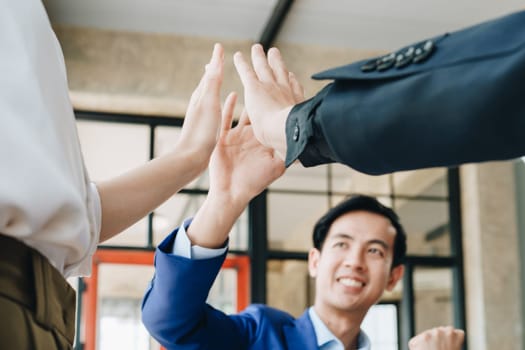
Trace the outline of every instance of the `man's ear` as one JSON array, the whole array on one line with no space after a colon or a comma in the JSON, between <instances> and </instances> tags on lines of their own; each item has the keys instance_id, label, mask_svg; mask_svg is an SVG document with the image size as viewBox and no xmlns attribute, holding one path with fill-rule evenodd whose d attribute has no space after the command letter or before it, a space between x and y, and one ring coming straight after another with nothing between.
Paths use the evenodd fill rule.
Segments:
<instances>
[{"instance_id":1,"label":"man's ear","mask_svg":"<svg viewBox=\"0 0 525 350\"><path fill-rule=\"evenodd\" d=\"M404 271L404 267L403 265L399 265L391 269L390 275L386 288L387 291L392 291L396 285L399 280L403 277Z\"/></svg>"},{"instance_id":2,"label":"man's ear","mask_svg":"<svg viewBox=\"0 0 525 350\"><path fill-rule=\"evenodd\" d=\"M308 261L308 265L309 273L312 278L315 278L317 275L317 270L320 256L320 252L319 250L315 248L311 248L309 252Z\"/></svg>"}]
</instances>

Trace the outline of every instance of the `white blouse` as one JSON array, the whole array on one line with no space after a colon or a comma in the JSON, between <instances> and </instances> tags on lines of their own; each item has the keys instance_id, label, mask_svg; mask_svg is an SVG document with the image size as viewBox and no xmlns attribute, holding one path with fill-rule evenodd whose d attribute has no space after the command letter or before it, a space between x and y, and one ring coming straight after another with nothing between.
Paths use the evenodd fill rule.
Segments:
<instances>
[{"instance_id":1,"label":"white blouse","mask_svg":"<svg viewBox=\"0 0 525 350\"><path fill-rule=\"evenodd\" d=\"M0 0L0 206L0 233L17 238L43 253L57 269L66 276L83 275L90 273L91 257L98 243L101 217L100 201L95 185L90 182L83 163L71 102L69 98L64 60L61 49L53 31L41 0Z\"/></svg>"}]
</instances>

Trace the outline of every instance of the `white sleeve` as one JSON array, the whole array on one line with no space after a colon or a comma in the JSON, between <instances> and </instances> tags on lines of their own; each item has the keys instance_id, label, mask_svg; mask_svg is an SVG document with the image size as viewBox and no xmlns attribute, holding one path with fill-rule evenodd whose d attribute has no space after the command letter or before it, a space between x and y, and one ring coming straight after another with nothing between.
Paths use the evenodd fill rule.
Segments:
<instances>
[{"instance_id":1,"label":"white sleeve","mask_svg":"<svg viewBox=\"0 0 525 350\"><path fill-rule=\"evenodd\" d=\"M202 247L196 245L192 245L186 232L187 227L191 224L191 219L186 219L180 227L176 235L174 243L172 253L175 255L191 259L207 259L216 257L221 255L225 253L227 249L227 242L223 248L213 249Z\"/></svg>"},{"instance_id":2,"label":"white sleeve","mask_svg":"<svg viewBox=\"0 0 525 350\"><path fill-rule=\"evenodd\" d=\"M72 276L76 275L83 276L88 276L91 274L92 258L96 251L100 240L101 220L101 203L99 193L95 183L93 182L88 182L87 187L87 211L89 226L89 242L87 242L87 252L84 258L75 266L71 268L66 272L66 276Z\"/></svg>"}]
</instances>

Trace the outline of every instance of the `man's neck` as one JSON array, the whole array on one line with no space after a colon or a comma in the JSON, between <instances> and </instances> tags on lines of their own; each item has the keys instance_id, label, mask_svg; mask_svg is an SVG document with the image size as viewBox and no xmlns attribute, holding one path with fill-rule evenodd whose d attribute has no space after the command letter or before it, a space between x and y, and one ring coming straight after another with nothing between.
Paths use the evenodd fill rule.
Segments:
<instances>
[{"instance_id":1,"label":"man's neck","mask_svg":"<svg viewBox=\"0 0 525 350\"><path fill-rule=\"evenodd\" d=\"M326 326L342 343L346 350L352 350L357 349L357 343L360 330L360 326L366 314L360 314L331 309L326 308L318 305L313 306L315 312Z\"/></svg>"}]
</instances>

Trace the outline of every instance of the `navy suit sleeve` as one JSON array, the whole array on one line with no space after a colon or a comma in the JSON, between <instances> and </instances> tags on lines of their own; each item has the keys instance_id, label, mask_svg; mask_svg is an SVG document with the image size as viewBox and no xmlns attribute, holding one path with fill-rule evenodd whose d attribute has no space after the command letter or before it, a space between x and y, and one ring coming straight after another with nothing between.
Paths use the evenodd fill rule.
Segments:
<instances>
[{"instance_id":1,"label":"navy suit sleeve","mask_svg":"<svg viewBox=\"0 0 525 350\"><path fill-rule=\"evenodd\" d=\"M333 162L343 163L363 173L380 174L403 170L441 166L451 166L470 162L509 159L525 155L525 11L431 39L436 48L426 60L401 67L365 72L361 69L366 60L317 74L314 78L335 80L313 98L293 108L287 120L286 130L288 150L286 162L288 166L298 158L306 167ZM408 50L409 46L398 51L399 54ZM412 46L422 46L426 41Z\"/></svg>"},{"instance_id":2,"label":"navy suit sleeve","mask_svg":"<svg viewBox=\"0 0 525 350\"><path fill-rule=\"evenodd\" d=\"M210 259L192 260L170 254L176 232L174 232L163 242L158 247L155 257L155 275L144 298L142 306L142 318L144 324L152 336L168 349L239 349L246 348L252 333L253 323L249 316L228 316L206 304L209 291L216 277L225 258L226 254Z\"/></svg>"}]
</instances>

